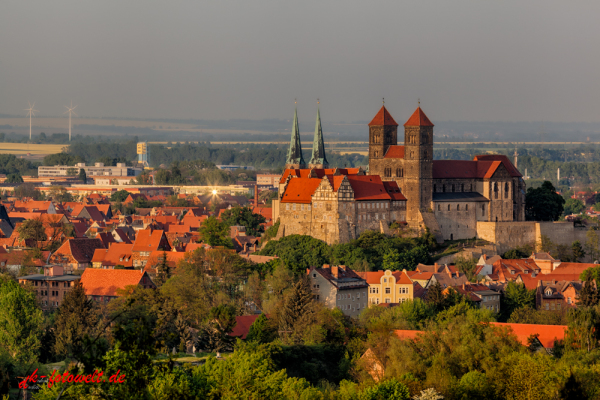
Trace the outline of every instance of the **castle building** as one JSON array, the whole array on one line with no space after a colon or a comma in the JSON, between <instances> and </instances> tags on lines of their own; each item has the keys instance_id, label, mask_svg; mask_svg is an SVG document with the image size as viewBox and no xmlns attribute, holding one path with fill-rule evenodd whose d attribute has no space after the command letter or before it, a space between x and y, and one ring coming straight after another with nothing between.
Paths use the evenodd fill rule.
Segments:
<instances>
[{"instance_id":1,"label":"castle building","mask_svg":"<svg viewBox=\"0 0 600 400\"><path fill-rule=\"evenodd\" d=\"M290 148L285 169L279 184L279 199L274 202L274 220L280 219L279 237L291 234L306 234L330 243L343 243L358 237L364 230L373 229L386 232L391 222L405 223L418 231L429 229L439 241L478 237L478 227L483 222L512 222L525 220L525 185L522 176L505 155L480 155L470 161L454 160L433 160L433 124L419 106L404 125L404 143L398 144L398 124L383 105L369 125L369 164L367 173L360 168L330 169L327 164L319 111L317 115L312 156L307 169L301 151L297 115L295 111Z\"/></svg>"}]
</instances>

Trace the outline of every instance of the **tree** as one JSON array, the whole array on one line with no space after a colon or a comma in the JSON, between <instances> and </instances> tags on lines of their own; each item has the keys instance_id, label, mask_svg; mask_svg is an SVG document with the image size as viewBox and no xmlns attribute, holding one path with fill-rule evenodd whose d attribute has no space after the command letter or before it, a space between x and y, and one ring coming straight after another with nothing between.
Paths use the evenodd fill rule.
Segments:
<instances>
[{"instance_id":1,"label":"tree","mask_svg":"<svg viewBox=\"0 0 600 400\"><path fill-rule=\"evenodd\" d=\"M526 307L535 308L535 290L529 290L522 284L518 284L511 281L507 285L503 295L501 298L501 315L503 316L503 320L506 321L515 310Z\"/></svg>"},{"instance_id":2,"label":"tree","mask_svg":"<svg viewBox=\"0 0 600 400\"><path fill-rule=\"evenodd\" d=\"M559 391L558 397L563 400L586 400L589 398L586 392L582 386L580 381L573 375L571 370L566 381Z\"/></svg>"},{"instance_id":3,"label":"tree","mask_svg":"<svg viewBox=\"0 0 600 400\"><path fill-rule=\"evenodd\" d=\"M308 314L312 312L311 308L313 297L308 280L304 276L294 285L286 299L280 317L280 335L284 341L290 341L293 343L299 343L300 339L297 334L303 327L300 322L306 322Z\"/></svg>"},{"instance_id":4,"label":"tree","mask_svg":"<svg viewBox=\"0 0 600 400\"><path fill-rule=\"evenodd\" d=\"M359 393L358 400L406 400L410 399L410 394L408 388L394 378L386 380L373 386L365 388L364 390Z\"/></svg>"},{"instance_id":5,"label":"tree","mask_svg":"<svg viewBox=\"0 0 600 400\"><path fill-rule=\"evenodd\" d=\"M77 168L73 168L75 167L71 168L67 168L67 172L66 170L67 176L73 176L77 175Z\"/></svg>"},{"instance_id":6,"label":"tree","mask_svg":"<svg viewBox=\"0 0 600 400\"><path fill-rule=\"evenodd\" d=\"M23 221L17 228L20 240L31 240L34 242L34 246L37 246L39 242L47 240L47 236L45 232L45 228L40 218L36 218Z\"/></svg>"},{"instance_id":7,"label":"tree","mask_svg":"<svg viewBox=\"0 0 600 400\"><path fill-rule=\"evenodd\" d=\"M79 180L80 180L84 183L87 183L87 176L85 171L82 167L79 171L79 176L78 174Z\"/></svg>"},{"instance_id":8,"label":"tree","mask_svg":"<svg viewBox=\"0 0 600 400\"><path fill-rule=\"evenodd\" d=\"M229 227L226 223L218 221L216 218L211 216L204 221L200 227L199 230L202 241L214 247L218 246L222 246L226 248L233 248L233 243L230 237L230 231Z\"/></svg>"},{"instance_id":9,"label":"tree","mask_svg":"<svg viewBox=\"0 0 600 400\"><path fill-rule=\"evenodd\" d=\"M251 341L263 344L272 342L277 336L277 332L275 328L269 322L265 314L261 314L252 324L250 327L249 332L246 338L247 341Z\"/></svg>"},{"instance_id":10,"label":"tree","mask_svg":"<svg viewBox=\"0 0 600 400\"><path fill-rule=\"evenodd\" d=\"M15 197L23 199L24 198L31 198L35 200L41 200L43 197L43 193L36 189L34 185L30 183L23 183L15 188L14 193Z\"/></svg>"},{"instance_id":11,"label":"tree","mask_svg":"<svg viewBox=\"0 0 600 400\"><path fill-rule=\"evenodd\" d=\"M594 263L600 258L600 237L599 230L591 228L587 231L586 236L586 242L585 249L586 247L586 252L591 258Z\"/></svg>"},{"instance_id":12,"label":"tree","mask_svg":"<svg viewBox=\"0 0 600 400\"><path fill-rule=\"evenodd\" d=\"M285 236L278 240L270 240L258 254L272 256L277 256L297 275L302 275L306 273L306 269L312 266L321 266L330 262L330 248L325 242L306 235L297 235L293 235Z\"/></svg>"},{"instance_id":13,"label":"tree","mask_svg":"<svg viewBox=\"0 0 600 400\"><path fill-rule=\"evenodd\" d=\"M22 176L18 173L14 173L12 174L8 174L5 181L7 183L22 183L24 182Z\"/></svg>"},{"instance_id":14,"label":"tree","mask_svg":"<svg viewBox=\"0 0 600 400\"><path fill-rule=\"evenodd\" d=\"M383 260L383 268L386 270L397 271L400 267L400 253L395 249L391 249L388 253L384 255Z\"/></svg>"},{"instance_id":15,"label":"tree","mask_svg":"<svg viewBox=\"0 0 600 400\"><path fill-rule=\"evenodd\" d=\"M228 334L232 331L236 324L236 315L234 306L222 304L211 309L208 318L208 328L207 330L209 339L210 347L217 351L222 351L229 350L234 339L234 338Z\"/></svg>"},{"instance_id":16,"label":"tree","mask_svg":"<svg viewBox=\"0 0 600 400\"><path fill-rule=\"evenodd\" d=\"M170 267L167 256L167 252L163 251L163 254L156 269L156 280L159 286L163 284L170 278L171 274Z\"/></svg>"},{"instance_id":17,"label":"tree","mask_svg":"<svg viewBox=\"0 0 600 400\"><path fill-rule=\"evenodd\" d=\"M427 388L429 389L421 390L420 394L413 397L414 400L440 400L444 399L444 396L440 395L434 388Z\"/></svg>"},{"instance_id":18,"label":"tree","mask_svg":"<svg viewBox=\"0 0 600 400\"><path fill-rule=\"evenodd\" d=\"M566 344L572 348L584 350L589 352L598 347L598 342L600 339L600 316L597 307L581 307L568 309L568 327L565 339Z\"/></svg>"},{"instance_id":19,"label":"tree","mask_svg":"<svg viewBox=\"0 0 600 400\"><path fill-rule=\"evenodd\" d=\"M582 200L569 198L565 201L564 210L564 215L578 214L582 212L585 208L584 202L580 201Z\"/></svg>"},{"instance_id":20,"label":"tree","mask_svg":"<svg viewBox=\"0 0 600 400\"><path fill-rule=\"evenodd\" d=\"M235 207L225 210L221 216L221 220L229 226L244 226L246 229L246 234L250 236L260 236L264 231L264 226L260 224L266 223L266 219L262 215L253 213L251 207Z\"/></svg>"},{"instance_id":21,"label":"tree","mask_svg":"<svg viewBox=\"0 0 600 400\"><path fill-rule=\"evenodd\" d=\"M80 362L84 362L88 352L86 348L86 340L92 337L96 330L99 319L99 314L92 299L87 299L83 286L78 281L73 288L65 294L64 298L57 312L55 328L55 334L56 340L54 346L55 353L69 358L73 358Z\"/></svg>"},{"instance_id":22,"label":"tree","mask_svg":"<svg viewBox=\"0 0 600 400\"><path fill-rule=\"evenodd\" d=\"M73 196L69 193L67 191L63 186L51 186L49 191L49 195L52 199L52 200L60 202L69 202L73 201Z\"/></svg>"},{"instance_id":23,"label":"tree","mask_svg":"<svg viewBox=\"0 0 600 400\"><path fill-rule=\"evenodd\" d=\"M431 304L436 311L440 311L444 308L445 298L443 293L443 289L440 283L436 281L434 284L429 287L426 297L426 301Z\"/></svg>"},{"instance_id":24,"label":"tree","mask_svg":"<svg viewBox=\"0 0 600 400\"><path fill-rule=\"evenodd\" d=\"M600 295L598 292L596 282L589 274L586 279L579 294L578 302L578 306L589 307L597 305L600 303Z\"/></svg>"},{"instance_id":25,"label":"tree","mask_svg":"<svg viewBox=\"0 0 600 400\"><path fill-rule=\"evenodd\" d=\"M130 193L127 191L122 189L113 193L112 194L110 198L111 202L122 202L126 200Z\"/></svg>"},{"instance_id":26,"label":"tree","mask_svg":"<svg viewBox=\"0 0 600 400\"><path fill-rule=\"evenodd\" d=\"M556 221L563 212L565 201L563 197L557 193L551 182L545 181L540 187L535 189L531 187L527 189L526 198L526 204L525 211L527 220L540 221Z\"/></svg>"},{"instance_id":27,"label":"tree","mask_svg":"<svg viewBox=\"0 0 600 400\"><path fill-rule=\"evenodd\" d=\"M42 311L38 308L35 292L24 289L20 284L13 280L3 279L0 283L0 348L4 348L9 354L13 358L19 363L30 364L36 361L38 352L41 345L40 338L41 331L40 328L43 321L43 316Z\"/></svg>"},{"instance_id":28,"label":"tree","mask_svg":"<svg viewBox=\"0 0 600 400\"><path fill-rule=\"evenodd\" d=\"M572 258L574 262L580 262L581 259L585 256L585 252L583 248L583 247L579 241L574 241L572 244L571 248L572 252Z\"/></svg>"},{"instance_id":29,"label":"tree","mask_svg":"<svg viewBox=\"0 0 600 400\"><path fill-rule=\"evenodd\" d=\"M475 274L477 269L477 265L475 260L472 258L460 257L455 260L455 265L459 271L465 275L469 281L473 280L475 278Z\"/></svg>"}]
</instances>

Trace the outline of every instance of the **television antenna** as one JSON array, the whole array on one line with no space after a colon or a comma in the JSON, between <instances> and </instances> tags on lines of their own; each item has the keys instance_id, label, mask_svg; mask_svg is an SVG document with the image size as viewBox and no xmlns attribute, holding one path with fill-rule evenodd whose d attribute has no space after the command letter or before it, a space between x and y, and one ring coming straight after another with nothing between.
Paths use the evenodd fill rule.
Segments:
<instances>
[{"instance_id":1,"label":"television antenna","mask_svg":"<svg viewBox=\"0 0 600 400\"><path fill-rule=\"evenodd\" d=\"M69 141L71 141L71 116L73 113L76 117L77 115L74 111L74 109L78 106L73 106L71 100L71 107L67 106L64 106L68 109L67 110L64 114L69 113Z\"/></svg>"},{"instance_id":2,"label":"television antenna","mask_svg":"<svg viewBox=\"0 0 600 400\"><path fill-rule=\"evenodd\" d=\"M29 108L30 109L25 109L25 111L28 111L28 115L30 120L30 141L32 138L32 116L35 116L34 112L38 112L39 111L34 109L35 105L35 101L32 106L32 104L28 102Z\"/></svg>"}]
</instances>

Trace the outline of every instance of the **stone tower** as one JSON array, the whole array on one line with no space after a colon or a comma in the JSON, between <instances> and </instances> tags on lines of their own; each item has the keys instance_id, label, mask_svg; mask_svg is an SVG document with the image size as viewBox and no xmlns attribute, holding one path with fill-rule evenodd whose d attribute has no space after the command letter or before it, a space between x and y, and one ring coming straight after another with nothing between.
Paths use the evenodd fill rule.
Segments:
<instances>
[{"instance_id":1,"label":"stone tower","mask_svg":"<svg viewBox=\"0 0 600 400\"><path fill-rule=\"evenodd\" d=\"M433 140L433 126L434 126L419 106L404 125L405 129L405 157L404 161L405 175L403 192L407 199L407 222L414 227L418 227L422 222L422 213L431 209L432 197Z\"/></svg>"},{"instance_id":2,"label":"stone tower","mask_svg":"<svg viewBox=\"0 0 600 400\"><path fill-rule=\"evenodd\" d=\"M319 169L328 168L328 162L326 158L324 142L322 129L320 115L320 111L318 107L317 113L313 145L312 155L308 168L317 168Z\"/></svg>"},{"instance_id":3,"label":"stone tower","mask_svg":"<svg viewBox=\"0 0 600 400\"><path fill-rule=\"evenodd\" d=\"M305 162L303 158L298 124L297 112L297 108L295 108L294 118L293 123L290 145L286 161L285 169L302 169L306 167Z\"/></svg>"},{"instance_id":4,"label":"stone tower","mask_svg":"<svg viewBox=\"0 0 600 400\"><path fill-rule=\"evenodd\" d=\"M369 151L370 173L373 174L371 170L371 160L379 160L383 159L390 145L397 145L397 133L398 125L384 106L382 107L370 123L368 124L369 128Z\"/></svg>"}]
</instances>

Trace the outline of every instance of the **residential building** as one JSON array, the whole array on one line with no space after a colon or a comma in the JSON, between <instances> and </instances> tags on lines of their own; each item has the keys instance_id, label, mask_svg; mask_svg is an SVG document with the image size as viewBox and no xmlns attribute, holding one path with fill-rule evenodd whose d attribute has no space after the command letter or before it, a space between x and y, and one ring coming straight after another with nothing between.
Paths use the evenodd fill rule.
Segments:
<instances>
[{"instance_id":1,"label":"residential building","mask_svg":"<svg viewBox=\"0 0 600 400\"><path fill-rule=\"evenodd\" d=\"M536 288L536 306L539 310L554 311L560 312L572 307L576 307L580 291L585 283L579 280L573 281L566 281L546 280L540 279Z\"/></svg>"},{"instance_id":2,"label":"residential building","mask_svg":"<svg viewBox=\"0 0 600 400\"><path fill-rule=\"evenodd\" d=\"M256 177L256 184L259 186L273 187L277 187L281 178L281 175L277 174L257 174Z\"/></svg>"},{"instance_id":3,"label":"residential building","mask_svg":"<svg viewBox=\"0 0 600 400\"><path fill-rule=\"evenodd\" d=\"M49 263L52 264L59 264L64 266L66 271L70 272L74 270L82 270L91 266L93 256L96 249L104 249L104 245L100 239L79 238L71 238L66 241L50 256Z\"/></svg>"},{"instance_id":4,"label":"residential building","mask_svg":"<svg viewBox=\"0 0 600 400\"><path fill-rule=\"evenodd\" d=\"M423 287L417 282L412 280L408 275L406 270L401 271L379 270L381 271L363 272L356 273L368 283L368 304L395 303L400 303L417 298L421 298L424 294Z\"/></svg>"},{"instance_id":5,"label":"residential building","mask_svg":"<svg viewBox=\"0 0 600 400\"><path fill-rule=\"evenodd\" d=\"M485 285L479 284L464 283L464 284L452 288L479 306L479 308L486 309L496 312L500 312L500 298L501 294ZM450 288L446 288L444 292L447 293Z\"/></svg>"},{"instance_id":6,"label":"residential building","mask_svg":"<svg viewBox=\"0 0 600 400\"><path fill-rule=\"evenodd\" d=\"M132 249L133 255L133 267L141 267L145 265L152 252L159 250L170 251L171 247L165 235L163 230L153 230L145 229L138 232Z\"/></svg>"},{"instance_id":7,"label":"residential building","mask_svg":"<svg viewBox=\"0 0 600 400\"><path fill-rule=\"evenodd\" d=\"M343 265L337 266L324 265L320 268L314 267L306 270L308 275L314 299L323 303L329 308L338 308L346 315L354 317L358 316L362 310L368 307L368 285L366 281L349 268Z\"/></svg>"},{"instance_id":8,"label":"residential building","mask_svg":"<svg viewBox=\"0 0 600 400\"><path fill-rule=\"evenodd\" d=\"M65 274L64 268L59 265L53 265L44 268L44 273L24 276L17 278L20 284L30 284L35 291L38 302L43 310L51 310L59 307L66 294L80 279L79 275Z\"/></svg>"},{"instance_id":9,"label":"residential building","mask_svg":"<svg viewBox=\"0 0 600 400\"><path fill-rule=\"evenodd\" d=\"M105 303L119 296L119 290L125 290L127 286L140 286L146 289L155 289L156 285L152 281L146 272L138 270L110 269L100 269L90 268L85 270L81 277L81 282L87 297L92 300Z\"/></svg>"}]
</instances>

